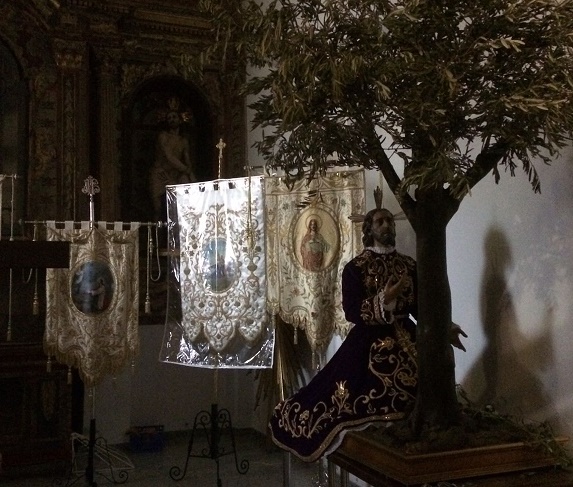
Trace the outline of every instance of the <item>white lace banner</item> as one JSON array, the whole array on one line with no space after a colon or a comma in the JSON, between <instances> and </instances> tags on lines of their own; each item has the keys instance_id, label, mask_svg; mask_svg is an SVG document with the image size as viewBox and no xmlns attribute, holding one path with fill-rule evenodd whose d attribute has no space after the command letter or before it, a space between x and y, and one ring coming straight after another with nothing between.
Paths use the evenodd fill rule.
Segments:
<instances>
[{"instance_id":1,"label":"white lace banner","mask_svg":"<svg viewBox=\"0 0 573 487\"><path fill-rule=\"evenodd\" d=\"M283 321L304 330L313 351L322 350L329 344L334 334L345 336L349 328L341 305L341 276L344 265L356 255L362 247L361 240L361 225L353 223L349 217L353 214L363 214L365 205L364 184L364 170L331 172L311 181L301 180L290 189L278 178L266 178L265 202L267 207L267 262L268 298L274 313L279 315Z\"/></svg>"},{"instance_id":2,"label":"white lace banner","mask_svg":"<svg viewBox=\"0 0 573 487\"><path fill-rule=\"evenodd\" d=\"M215 368L255 368L272 366L274 334L267 311L266 299L265 252L265 233L263 199L263 179L259 176L188 184L167 186L170 263L170 290L164 337L160 360L189 366Z\"/></svg>"},{"instance_id":3,"label":"white lace banner","mask_svg":"<svg viewBox=\"0 0 573 487\"><path fill-rule=\"evenodd\" d=\"M116 373L134 359L139 350L138 322L139 310L139 288L138 223L125 224L121 222L109 223L113 228L107 230L107 222L99 222L91 229L89 222L81 222L81 229L70 221L64 223L64 228L56 228L56 222L47 222L47 240L70 241L70 269L47 269L46 286L47 299L44 347L48 356L54 356L60 362L77 368L86 387L96 385L107 375ZM129 230L123 230L124 225L128 225Z\"/></svg>"}]
</instances>

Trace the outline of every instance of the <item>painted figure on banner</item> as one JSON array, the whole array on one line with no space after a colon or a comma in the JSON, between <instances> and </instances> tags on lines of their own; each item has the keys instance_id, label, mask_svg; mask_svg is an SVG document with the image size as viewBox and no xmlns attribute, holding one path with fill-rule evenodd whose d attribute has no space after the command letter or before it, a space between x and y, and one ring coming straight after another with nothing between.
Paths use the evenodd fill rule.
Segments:
<instances>
[{"instance_id":1,"label":"painted figure on banner","mask_svg":"<svg viewBox=\"0 0 573 487\"><path fill-rule=\"evenodd\" d=\"M88 314L98 314L109 308L113 295L113 277L109 268L106 264L98 261L89 261L80 266L74 274L71 291L72 300L77 309L83 313Z\"/></svg>"},{"instance_id":2,"label":"painted figure on banner","mask_svg":"<svg viewBox=\"0 0 573 487\"><path fill-rule=\"evenodd\" d=\"M181 124L190 118L190 113L180 110L180 101L176 98L170 98L168 102L168 108L164 116L164 124L157 137L155 159L150 171L150 191L153 202L154 216L157 220L166 220L165 185L182 184L197 182L192 166L189 140L181 131Z\"/></svg>"},{"instance_id":3,"label":"painted figure on banner","mask_svg":"<svg viewBox=\"0 0 573 487\"><path fill-rule=\"evenodd\" d=\"M91 296L95 296L95 304L91 307L99 311L103 310L105 301L106 294L106 290L103 278L99 277L97 281L95 288L90 291Z\"/></svg>"},{"instance_id":4,"label":"painted figure on banner","mask_svg":"<svg viewBox=\"0 0 573 487\"><path fill-rule=\"evenodd\" d=\"M273 441L280 447L293 453L303 460L311 462L331 452L339 446L345 432L352 429L363 429L373 422L389 422L405 418L413 406L417 387L416 337L417 295L416 263L414 259L395 250L395 223L393 214L389 210L376 208L367 213L362 225L363 251L344 266L342 277L342 303L346 319L354 325L335 354L307 385L275 407L269 426ZM464 333L457 326L452 333L452 344L463 349L459 336Z\"/></svg>"},{"instance_id":5,"label":"painted figure on banner","mask_svg":"<svg viewBox=\"0 0 573 487\"><path fill-rule=\"evenodd\" d=\"M330 247L326 240L320 232L320 218L316 215L310 215L307 226L307 231L301 242L300 249L302 260L302 264L304 268L310 271L319 271L324 267L325 259L325 255L328 251Z\"/></svg>"},{"instance_id":6,"label":"painted figure on banner","mask_svg":"<svg viewBox=\"0 0 573 487\"><path fill-rule=\"evenodd\" d=\"M231 257L231 252L228 248L228 242L222 238L217 238L209 241L204 248L204 256L205 262L204 275L206 279L206 288L215 293L223 292L229 289L236 280L237 276L235 260Z\"/></svg>"}]
</instances>

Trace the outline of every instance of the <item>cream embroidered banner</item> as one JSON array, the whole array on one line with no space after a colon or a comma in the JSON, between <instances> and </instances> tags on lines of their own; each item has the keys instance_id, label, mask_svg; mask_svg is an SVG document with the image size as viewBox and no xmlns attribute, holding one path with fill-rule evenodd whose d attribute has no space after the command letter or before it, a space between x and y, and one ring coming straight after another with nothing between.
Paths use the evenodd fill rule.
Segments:
<instances>
[{"instance_id":1,"label":"cream embroidered banner","mask_svg":"<svg viewBox=\"0 0 573 487\"><path fill-rule=\"evenodd\" d=\"M135 357L139 349L138 325L139 299L138 223L125 224L121 222L110 224L99 222L91 228L89 222L81 222L81 228L75 228L74 222L65 222L64 228L56 228L55 222L47 222L47 239L70 241L70 269L48 269L46 282L47 302L44 348L48 356L54 356L60 362L77 368L86 387L96 385L107 375L116 373ZM130 230L122 230L126 224ZM113 229L107 229L107 225L112 225Z\"/></svg>"},{"instance_id":2,"label":"cream embroidered banner","mask_svg":"<svg viewBox=\"0 0 573 487\"><path fill-rule=\"evenodd\" d=\"M361 226L352 222L349 218L352 214L363 214L365 205L364 186L364 170L332 172L311 181L301 180L290 190L279 178L266 178L265 200L267 208L267 264L268 298L274 313L279 315L281 319L305 331L313 351L324 351L335 333L344 337L348 331L349 323L345 320L341 302L341 278L343 266L361 250Z\"/></svg>"},{"instance_id":3,"label":"cream embroidered banner","mask_svg":"<svg viewBox=\"0 0 573 487\"><path fill-rule=\"evenodd\" d=\"M259 177L218 180L209 182L167 186L170 263L170 291L163 346L160 357L162 361L197 367L222 368L240 367L255 368L272 366L274 334L266 307L265 234L263 199L263 178Z\"/></svg>"}]
</instances>

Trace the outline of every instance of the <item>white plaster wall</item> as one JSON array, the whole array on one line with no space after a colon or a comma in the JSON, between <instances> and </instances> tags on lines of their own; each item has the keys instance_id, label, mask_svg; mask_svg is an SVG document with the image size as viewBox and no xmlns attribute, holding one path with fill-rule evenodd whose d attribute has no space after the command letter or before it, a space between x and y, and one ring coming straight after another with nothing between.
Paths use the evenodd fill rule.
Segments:
<instances>
[{"instance_id":1,"label":"white plaster wall","mask_svg":"<svg viewBox=\"0 0 573 487\"><path fill-rule=\"evenodd\" d=\"M534 194L524 174L518 173L514 179L505 175L498 186L489 177L480 183L464 202L448 228L448 261L453 303L453 317L469 334L467 353L457 352L457 376L472 398L494 403L513 413L535 420L550 420L559 433L571 434L573 421L573 382L570 375L573 362L571 351L573 332L573 199L571 190L573 179L572 151L568 149L550 166L538 166L542 184L542 194Z\"/></svg>"},{"instance_id":2,"label":"white plaster wall","mask_svg":"<svg viewBox=\"0 0 573 487\"><path fill-rule=\"evenodd\" d=\"M128 441L126 433L131 426L164 425L166 431L192 430L195 417L200 411L211 412L211 404L216 403L219 409L225 409L229 411L233 427L240 428L253 428L254 404L256 385L253 374L249 374L246 370L214 370L163 363L159 361L159 353L163 338L164 325L149 325L139 327L141 350L133 368L128 367L115 378L109 378L96 388L95 410L91 407L92 402L86 390L84 421L84 433L87 435L91 417L96 417L96 431L111 444L122 443Z\"/></svg>"}]
</instances>

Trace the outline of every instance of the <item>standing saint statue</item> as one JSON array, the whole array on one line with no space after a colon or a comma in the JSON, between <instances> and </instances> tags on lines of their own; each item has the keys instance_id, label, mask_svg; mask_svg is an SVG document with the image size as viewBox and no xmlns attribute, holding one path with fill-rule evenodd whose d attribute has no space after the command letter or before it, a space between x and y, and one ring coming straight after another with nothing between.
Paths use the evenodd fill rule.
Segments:
<instances>
[{"instance_id":1,"label":"standing saint statue","mask_svg":"<svg viewBox=\"0 0 573 487\"><path fill-rule=\"evenodd\" d=\"M165 126L158 134L156 146L155 159L150 171L150 191L153 203L154 217L158 220L166 219L165 185L193 183L197 181L192 168L192 163L190 153L190 146L188 138L182 134L180 129L183 121L183 115L179 110L179 101L173 98L168 101L168 110L165 116Z\"/></svg>"}]
</instances>

